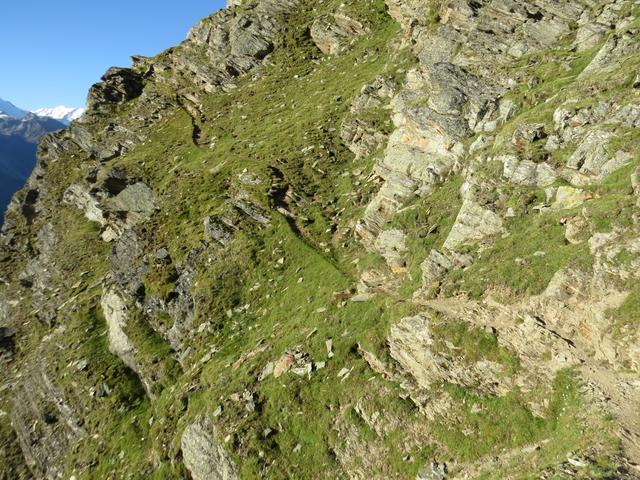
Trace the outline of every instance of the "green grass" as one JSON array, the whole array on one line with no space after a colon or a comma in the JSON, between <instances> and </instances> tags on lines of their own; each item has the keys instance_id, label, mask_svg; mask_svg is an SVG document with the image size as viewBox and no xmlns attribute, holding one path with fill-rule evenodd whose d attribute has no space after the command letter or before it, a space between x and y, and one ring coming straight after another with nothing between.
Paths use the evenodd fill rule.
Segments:
<instances>
[{"instance_id":1,"label":"green grass","mask_svg":"<svg viewBox=\"0 0 640 480\"><path fill-rule=\"evenodd\" d=\"M568 265L574 265L589 269L591 264L591 257L586 245L572 245L564 238L564 226L560 225L558 213L517 217L505 223L510 235L498 239L486 250L481 253L476 261L466 270L453 272L449 277L445 290L451 292L457 290L464 291L476 298L481 297L491 287L505 287L517 294L539 294L544 290L555 273ZM537 252L544 252L543 256Z\"/></svg>"},{"instance_id":2,"label":"green grass","mask_svg":"<svg viewBox=\"0 0 640 480\"><path fill-rule=\"evenodd\" d=\"M611 327L614 334L618 336L623 332L628 333L630 329L635 329L640 321L640 288L634 287L629 294L622 306L616 310L609 312L609 314L611 321Z\"/></svg>"},{"instance_id":3,"label":"green grass","mask_svg":"<svg viewBox=\"0 0 640 480\"><path fill-rule=\"evenodd\" d=\"M458 419L443 424L435 423L436 435L460 461L469 461L487 455L531 445L544 440L531 469L527 473L553 465L562 460L565 452L586 447L597 432L585 429L585 420L581 415L582 401L578 390L579 384L574 372L570 370L562 370L556 377L551 392L547 393L548 405L542 417L534 415L526 405L527 396L516 389L504 396L498 397L480 395L465 387L448 384L441 386L452 397L454 408L451 416ZM495 471L484 474L481 478L501 478L500 473ZM523 456L515 456L521 460Z\"/></svg>"},{"instance_id":4,"label":"green grass","mask_svg":"<svg viewBox=\"0 0 640 480\"><path fill-rule=\"evenodd\" d=\"M432 328L435 339L434 346L435 351L448 355L452 354L445 342L450 342L457 350L454 354L466 364L472 365L482 360L490 361L499 363L505 367L504 374L513 376L520 368L520 363L516 354L499 345L496 334L479 328L470 327L465 322L455 321L444 321L434 324Z\"/></svg>"},{"instance_id":5,"label":"green grass","mask_svg":"<svg viewBox=\"0 0 640 480\"><path fill-rule=\"evenodd\" d=\"M382 74L399 86L407 69L416 63L409 50L397 48L401 28L388 17L383 0L345 2L345 9L371 29L341 56L323 57L306 32L311 18L336 8L342 1L307 2L289 21L266 65L240 81L237 89L204 97L201 143L192 143L192 118L178 107L166 113L144 143L106 167L124 167L130 175L149 184L157 195L160 213L138 231L148 253L165 246L171 252L172 265L155 266L152 259L143 281L149 298L168 301L181 264L195 248L203 252L195 263L194 319L188 342L193 349L180 366L162 334L173 324L167 315L150 318L135 310L125 330L138 349L137 359L145 372L154 372L154 400L147 399L139 379L108 351L105 322L99 309L100 281L107 272L110 247L99 240L99 229L71 207L58 205L66 186L86 176L88 164L69 156L49 167L51 190L46 198L60 214L49 219L64 242L53 251L60 304L78 294L59 315L58 325L35 325L23 348L55 360L56 381L82 412L89 436L70 451L66 473L80 478L186 478L180 451L180 435L190 421L224 407L216 421L245 478L314 478L343 475L345 468L336 456L336 450L369 445L384 453L378 458L364 458L354 463L378 478L414 478L420 468L436 457L468 462L549 438L528 467L533 471L562 462L568 452L588 448L593 433L580 415L583 408L574 374L562 371L549 393L513 391L502 397L487 396L461 386L443 385L432 396L450 395L453 422L428 422L397 384L375 375L358 353L359 346L390 363L387 338L391 324L421 309L408 300L421 283L420 265L432 249L441 248L459 212L462 174L448 179L428 197L416 200L386 225L407 231L409 274L396 294L357 304L338 298L353 291L363 270L382 266L380 257L366 254L353 238L353 225L378 187L366 181L381 151L356 162L340 139L339 128L360 88ZM510 236L495 239L468 270L450 273L441 292L482 297L489 287L504 287L519 295L541 293L555 272L571 264L588 270L591 260L586 246L567 243L559 216L578 213L534 214L531 207L542 200L544 191L505 186L486 194L501 211L511 207L522 216L505 221ZM510 94L523 111L500 131L496 148L485 153L500 154L520 123L542 122L550 127L553 112L596 51L576 55L563 48L521 59L516 67L543 79L537 87L517 89ZM271 225L263 229L246 221L227 248L204 245L203 219L210 214L233 215L229 200L240 197L266 208L275 206L268 193L274 183L290 189L296 199L288 205L293 221L271 209ZM516 355L500 345L496 335L454 321L435 325L436 350L445 351L445 339L460 349L458 361L472 363L485 359L503 364L508 375L521 368ZM630 226L629 174L637 162L612 174L602 185L588 188L599 196L584 207L598 231L608 231L614 222ZM278 379L255 380L265 365L297 345L315 362L326 361L327 367L304 379L289 373ZM635 324L639 296L634 290L613 321L623 325ZM610 148L637 153L637 132L620 130ZM380 436L355 409L358 404L380 413L387 430ZM388 109L367 111L365 119L388 133L391 127ZM539 142L527 153L536 160L563 162L570 148L547 160ZM247 390L255 392L257 411L250 412L233 397ZM534 415L527 404L545 394L549 402L542 418ZM625 77L595 98L620 100ZM431 2L425 24L433 26L441 2ZM44 351L36 349L43 337L64 324ZM489 178L501 174L498 162L491 162L482 173ZM107 384L111 393L101 396L87 394L93 386ZM132 114L136 101L116 109L123 119ZM353 445L348 445L339 430L354 428ZM328 360L324 341L333 339L335 356ZM69 367L86 358L91 362L84 372ZM166 86L147 84L148 89L171 95ZM342 368L354 369L345 381L336 378ZM241 177L245 169L258 183L244 183ZM274 431L267 439L261 433L268 427ZM19 314L28 317L27 301ZM568 58L569 72L560 64ZM595 97L584 95L585 105Z\"/></svg>"},{"instance_id":6,"label":"green grass","mask_svg":"<svg viewBox=\"0 0 640 480\"><path fill-rule=\"evenodd\" d=\"M417 200L402 211L390 222L390 227L400 229L407 233L407 245L408 251L406 255L409 274L408 278L401 287L400 294L405 297L411 296L421 285L422 277L421 264L427 257L432 249L440 249L447 237L454 223L462 203L460 196L460 188L462 184L462 176L456 176L449 179L426 198Z\"/></svg>"}]
</instances>

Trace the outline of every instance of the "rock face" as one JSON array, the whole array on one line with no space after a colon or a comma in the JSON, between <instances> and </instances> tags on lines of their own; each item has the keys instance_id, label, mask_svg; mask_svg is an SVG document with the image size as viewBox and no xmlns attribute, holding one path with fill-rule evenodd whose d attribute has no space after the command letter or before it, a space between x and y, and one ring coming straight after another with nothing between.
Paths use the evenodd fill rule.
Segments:
<instances>
[{"instance_id":1,"label":"rock face","mask_svg":"<svg viewBox=\"0 0 640 480\"><path fill-rule=\"evenodd\" d=\"M520 161L516 156L511 155L501 158L504 165L503 177L511 182L520 185L542 188L552 185L557 180L557 175L552 167L545 163L537 164L531 161L525 160Z\"/></svg>"},{"instance_id":2,"label":"rock face","mask_svg":"<svg viewBox=\"0 0 640 480\"><path fill-rule=\"evenodd\" d=\"M369 156L384 144L388 137L383 126L376 124L375 120L370 118L382 109L388 108L394 93L394 85L387 79L383 77L378 77L375 82L364 86L351 105L350 114L346 117L341 126L341 138L358 159Z\"/></svg>"},{"instance_id":3,"label":"rock face","mask_svg":"<svg viewBox=\"0 0 640 480\"><path fill-rule=\"evenodd\" d=\"M187 426L182 436L181 447L185 464L194 480L234 480L239 478L236 467L223 447L214 426L207 421L200 421Z\"/></svg>"},{"instance_id":4,"label":"rock face","mask_svg":"<svg viewBox=\"0 0 640 480\"><path fill-rule=\"evenodd\" d=\"M107 323L109 343L109 350L116 355L128 366L135 371L139 371L139 366L135 359L135 348L125 332L125 330L128 320L128 309L121 295L119 295L115 289L110 289L103 293L101 300L101 307Z\"/></svg>"},{"instance_id":5,"label":"rock face","mask_svg":"<svg viewBox=\"0 0 640 480\"><path fill-rule=\"evenodd\" d=\"M0 237L0 479L155 478L159 479L364 478L638 478L640 474L640 327L640 200L639 5L635 1L503 0L229 0L228 6L195 24L184 42L154 57L134 56L130 68L111 68L89 92L87 114L66 129L45 135L38 145L38 163L23 189L12 198Z\"/></svg>"},{"instance_id":6,"label":"rock face","mask_svg":"<svg viewBox=\"0 0 640 480\"><path fill-rule=\"evenodd\" d=\"M347 48L351 40L364 33L364 26L359 22L342 14L334 14L330 16L317 18L312 25L310 31L311 36L318 47L322 52L328 55L337 54Z\"/></svg>"},{"instance_id":7,"label":"rock face","mask_svg":"<svg viewBox=\"0 0 640 480\"><path fill-rule=\"evenodd\" d=\"M448 237L443 246L447 249L454 250L463 245L480 241L484 239L498 234L504 232L502 219L493 212L471 201L465 201L457 217L454 225Z\"/></svg>"}]
</instances>

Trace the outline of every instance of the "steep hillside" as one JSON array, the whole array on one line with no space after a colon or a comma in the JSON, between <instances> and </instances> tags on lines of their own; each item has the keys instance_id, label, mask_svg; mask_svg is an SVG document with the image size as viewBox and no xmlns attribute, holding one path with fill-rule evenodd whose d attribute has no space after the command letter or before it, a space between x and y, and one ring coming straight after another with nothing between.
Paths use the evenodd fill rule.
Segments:
<instances>
[{"instance_id":1,"label":"steep hillside","mask_svg":"<svg viewBox=\"0 0 640 480\"><path fill-rule=\"evenodd\" d=\"M25 187L12 201L0 240L0 478L129 479L343 478L362 479L640 478L640 340L640 209L640 7L635 1L559 0L236 0L194 27L185 42L153 58L136 57L131 68L111 68L89 92L88 112L66 130L45 136L39 146L38 165Z\"/></svg>"}]
</instances>

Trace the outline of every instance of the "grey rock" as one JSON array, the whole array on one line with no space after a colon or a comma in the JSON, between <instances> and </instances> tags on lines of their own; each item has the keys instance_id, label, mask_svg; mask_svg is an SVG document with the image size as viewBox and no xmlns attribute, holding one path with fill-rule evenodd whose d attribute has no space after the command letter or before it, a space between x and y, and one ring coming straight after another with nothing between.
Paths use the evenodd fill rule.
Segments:
<instances>
[{"instance_id":1,"label":"grey rock","mask_svg":"<svg viewBox=\"0 0 640 480\"><path fill-rule=\"evenodd\" d=\"M239 478L238 470L230 456L222 445L222 440L215 425L211 421L203 419L186 426L181 438L181 447L185 465L189 471L193 480L234 480Z\"/></svg>"},{"instance_id":2,"label":"grey rock","mask_svg":"<svg viewBox=\"0 0 640 480\"><path fill-rule=\"evenodd\" d=\"M640 40L635 32L628 31L624 33L615 33L611 35L592 61L583 71L578 78L583 79L595 74L607 72L612 70L618 66L620 61L640 50Z\"/></svg>"},{"instance_id":3,"label":"grey rock","mask_svg":"<svg viewBox=\"0 0 640 480\"><path fill-rule=\"evenodd\" d=\"M537 163L527 160L520 161L515 155L508 155L500 158L504 165L503 172L503 177L512 183L520 185L540 188L544 188L553 184L556 180L557 176L553 168L545 163Z\"/></svg>"},{"instance_id":4,"label":"grey rock","mask_svg":"<svg viewBox=\"0 0 640 480\"><path fill-rule=\"evenodd\" d=\"M204 223L205 235L214 240L223 246L227 246L231 241L235 232L236 228L222 217L211 216L204 219Z\"/></svg>"},{"instance_id":5,"label":"grey rock","mask_svg":"<svg viewBox=\"0 0 640 480\"><path fill-rule=\"evenodd\" d=\"M169 251L165 248L161 248L154 253L154 258L157 263L163 264L167 264L171 263L171 257Z\"/></svg>"},{"instance_id":6,"label":"grey rock","mask_svg":"<svg viewBox=\"0 0 640 480\"><path fill-rule=\"evenodd\" d=\"M572 175L569 171L567 174L569 179L572 183L582 185L594 180L601 180L630 161L632 157L627 152L621 151L616 152L612 158L610 155L608 145L610 141L614 136L611 132L595 130L588 133L575 151L567 161L567 167L572 170L579 172L581 176Z\"/></svg>"},{"instance_id":7,"label":"grey rock","mask_svg":"<svg viewBox=\"0 0 640 480\"><path fill-rule=\"evenodd\" d=\"M128 366L134 371L138 371L139 367L135 359L135 347L129 339L124 330L127 324L129 315L127 306L122 296L113 288L109 288L103 292L101 300L101 306L108 328L109 350L116 355Z\"/></svg>"},{"instance_id":8,"label":"grey rock","mask_svg":"<svg viewBox=\"0 0 640 480\"><path fill-rule=\"evenodd\" d=\"M345 15L336 13L332 15L319 17L315 19L311 27L310 32L312 38L317 46L324 54L331 55L337 54L345 50L353 39L363 34L365 30L363 24Z\"/></svg>"},{"instance_id":9,"label":"grey rock","mask_svg":"<svg viewBox=\"0 0 640 480\"><path fill-rule=\"evenodd\" d=\"M133 230L127 230L113 243L112 250L109 257L109 264L112 278L117 285L125 292L128 297L133 298L140 299L144 297L145 291L142 278L148 270L148 266L144 260L144 245L137 235Z\"/></svg>"},{"instance_id":10,"label":"grey rock","mask_svg":"<svg viewBox=\"0 0 640 480\"><path fill-rule=\"evenodd\" d=\"M624 125L630 128L640 128L640 104L630 103L622 108L617 112L615 116L615 120L619 121Z\"/></svg>"},{"instance_id":11,"label":"grey rock","mask_svg":"<svg viewBox=\"0 0 640 480\"><path fill-rule=\"evenodd\" d=\"M381 131L380 126L366 119L368 114L375 112L387 107L394 93L393 85L383 77L379 77L371 84L365 85L361 91L354 99L349 113L341 125L340 136L351 151L355 154L357 159L366 157L374 152L387 140L388 136L385 132Z\"/></svg>"},{"instance_id":12,"label":"grey rock","mask_svg":"<svg viewBox=\"0 0 640 480\"><path fill-rule=\"evenodd\" d=\"M465 200L453 226L443 246L447 249L454 250L464 245L471 243L475 243L504 232L503 221L497 214L485 208L470 200Z\"/></svg>"},{"instance_id":13,"label":"grey rock","mask_svg":"<svg viewBox=\"0 0 640 480\"><path fill-rule=\"evenodd\" d=\"M96 222L103 226L107 223L103 210L98 199L90 193L89 189L82 185L78 184L74 184L67 188L63 196L63 201L68 204L73 206L83 211L86 218L91 221Z\"/></svg>"},{"instance_id":14,"label":"grey rock","mask_svg":"<svg viewBox=\"0 0 640 480\"><path fill-rule=\"evenodd\" d=\"M173 287L166 305L166 309L172 318L174 323L167 333L167 337L175 350L179 351L183 349L185 341L193 332L193 327L195 304L195 300L191 292L195 283L196 275L196 271L194 265L199 259L199 252L195 251L190 253L189 257L181 269L179 276Z\"/></svg>"},{"instance_id":15,"label":"grey rock","mask_svg":"<svg viewBox=\"0 0 640 480\"><path fill-rule=\"evenodd\" d=\"M251 220L261 226L264 227L269 225L271 221L269 214L260 206L256 204L246 200L240 199L234 199L231 203L235 208Z\"/></svg>"},{"instance_id":16,"label":"grey rock","mask_svg":"<svg viewBox=\"0 0 640 480\"><path fill-rule=\"evenodd\" d=\"M406 266L406 261L404 256L408 250L406 244L407 235L402 231L395 229L383 231L377 238L375 244L376 250L382 255L393 272L400 272L405 270Z\"/></svg>"},{"instance_id":17,"label":"grey rock","mask_svg":"<svg viewBox=\"0 0 640 480\"><path fill-rule=\"evenodd\" d=\"M87 108L88 112L100 112L111 108L115 105L131 100L141 95L143 88L143 80L139 74L128 68L123 68L113 67L104 74L101 82L94 85L90 89L87 101Z\"/></svg>"},{"instance_id":18,"label":"grey rock","mask_svg":"<svg viewBox=\"0 0 640 480\"><path fill-rule=\"evenodd\" d=\"M449 271L470 265L471 259L469 256L457 254L453 252L443 252L433 249L421 265L422 279L422 283L423 289L429 289L433 284L442 280Z\"/></svg>"},{"instance_id":19,"label":"grey rock","mask_svg":"<svg viewBox=\"0 0 640 480\"><path fill-rule=\"evenodd\" d=\"M436 382L447 381L453 383L482 389L488 391L495 391L501 388L496 381L500 374L501 367L493 362L483 361L470 365L455 361L455 358L449 358L445 352L439 352L434 349L436 341L431 326L433 320L429 314L422 313L415 316L403 318L391 327L388 340L391 357L398 362L401 368L413 377L421 389L428 389Z\"/></svg>"},{"instance_id":20,"label":"grey rock","mask_svg":"<svg viewBox=\"0 0 640 480\"><path fill-rule=\"evenodd\" d=\"M154 191L143 183L139 182L128 186L113 198L108 201L107 205L109 209L118 213L124 213L128 216L127 223L130 225L136 224L148 219L156 212Z\"/></svg>"},{"instance_id":21,"label":"grey rock","mask_svg":"<svg viewBox=\"0 0 640 480\"><path fill-rule=\"evenodd\" d=\"M587 198L587 193L580 189L566 186L562 186L557 189L555 201L552 205L552 208L558 210L570 209L575 208L583 204Z\"/></svg>"},{"instance_id":22,"label":"grey rock","mask_svg":"<svg viewBox=\"0 0 640 480\"><path fill-rule=\"evenodd\" d=\"M25 461L31 473L29 477L52 479L64 478L65 464L69 450L76 442L86 439L87 433L83 426L82 410L77 407L77 403L68 397L67 390L57 383L55 372L51 372L47 363L38 361L37 364L26 363L18 380L12 387L12 404L10 420Z\"/></svg>"},{"instance_id":23,"label":"grey rock","mask_svg":"<svg viewBox=\"0 0 640 480\"><path fill-rule=\"evenodd\" d=\"M446 480L448 477L448 469L446 464L437 462L433 462L427 467L422 468L417 475L416 480Z\"/></svg>"},{"instance_id":24,"label":"grey rock","mask_svg":"<svg viewBox=\"0 0 640 480\"><path fill-rule=\"evenodd\" d=\"M524 149L530 144L546 137L545 128L544 124L523 124L518 126L512 138L512 144L519 149Z\"/></svg>"}]
</instances>

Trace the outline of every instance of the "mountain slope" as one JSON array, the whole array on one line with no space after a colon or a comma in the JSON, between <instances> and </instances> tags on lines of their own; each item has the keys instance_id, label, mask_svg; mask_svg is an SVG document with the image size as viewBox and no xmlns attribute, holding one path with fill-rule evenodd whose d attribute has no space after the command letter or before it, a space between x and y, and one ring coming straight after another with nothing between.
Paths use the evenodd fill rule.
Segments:
<instances>
[{"instance_id":1,"label":"mountain slope","mask_svg":"<svg viewBox=\"0 0 640 480\"><path fill-rule=\"evenodd\" d=\"M639 478L640 446L638 321L640 136L640 9L634 2L350 0L243 0L195 25L185 42L151 59L137 58L131 69L112 68L89 92L88 112L68 129L42 138L35 172L13 202L0 239L0 350L5 374L0 391L0 470L6 478L385 478Z\"/></svg>"},{"instance_id":2,"label":"mountain slope","mask_svg":"<svg viewBox=\"0 0 640 480\"><path fill-rule=\"evenodd\" d=\"M6 100L0 99L0 113L3 113L10 117L17 118L21 118L27 115L29 112L22 110Z\"/></svg>"},{"instance_id":3,"label":"mountain slope","mask_svg":"<svg viewBox=\"0 0 640 480\"><path fill-rule=\"evenodd\" d=\"M34 115L30 114L20 118L0 118L0 226L3 221L5 211L14 193L21 189L30 175L36 163L37 142L46 133L64 128L63 124L51 119L42 119Z\"/></svg>"}]
</instances>

